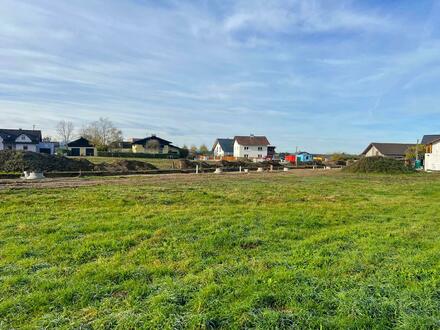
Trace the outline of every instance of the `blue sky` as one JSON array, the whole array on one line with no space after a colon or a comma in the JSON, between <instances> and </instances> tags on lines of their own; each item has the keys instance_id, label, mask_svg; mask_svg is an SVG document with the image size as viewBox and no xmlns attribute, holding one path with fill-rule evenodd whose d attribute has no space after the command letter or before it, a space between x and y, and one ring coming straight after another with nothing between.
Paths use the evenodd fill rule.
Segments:
<instances>
[{"instance_id":1,"label":"blue sky","mask_svg":"<svg viewBox=\"0 0 440 330\"><path fill-rule=\"evenodd\" d=\"M293 151L295 147L312 152L342 151L359 153L370 141L413 142L424 134L440 133L440 31L440 1L400 1L236 0L152 1L142 0L84 0L68 1L50 0L0 0L0 127L30 128L34 124L48 135L54 136L56 122L61 119L71 120L79 127L100 117L108 117L123 130L125 137L140 137L153 132L178 144L211 144L216 137L253 134L266 135L279 151Z\"/></svg>"}]
</instances>

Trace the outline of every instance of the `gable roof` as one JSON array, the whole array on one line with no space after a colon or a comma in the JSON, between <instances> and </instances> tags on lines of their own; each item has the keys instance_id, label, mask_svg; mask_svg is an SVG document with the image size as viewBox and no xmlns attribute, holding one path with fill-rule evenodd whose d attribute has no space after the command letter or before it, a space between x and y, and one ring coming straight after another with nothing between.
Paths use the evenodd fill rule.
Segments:
<instances>
[{"instance_id":1,"label":"gable roof","mask_svg":"<svg viewBox=\"0 0 440 330\"><path fill-rule=\"evenodd\" d=\"M233 153L233 151L234 139L224 138L218 138L215 142L213 148L214 149L217 143L221 146L222 150L226 153Z\"/></svg>"},{"instance_id":2,"label":"gable roof","mask_svg":"<svg viewBox=\"0 0 440 330\"><path fill-rule=\"evenodd\" d=\"M269 141L268 140L265 136L256 136L250 135L252 136L236 136L234 137L234 141L238 141L236 142L241 145L252 146L266 146L270 145Z\"/></svg>"},{"instance_id":3,"label":"gable roof","mask_svg":"<svg viewBox=\"0 0 440 330\"><path fill-rule=\"evenodd\" d=\"M362 153L362 155L364 155L374 146L380 152L385 156L403 156L409 148L415 146L415 144L390 143L380 143L372 142Z\"/></svg>"},{"instance_id":4,"label":"gable roof","mask_svg":"<svg viewBox=\"0 0 440 330\"><path fill-rule=\"evenodd\" d=\"M92 148L95 146L89 142L90 141L83 137L80 137L80 138L71 142L66 145L69 147L76 147L74 148L88 147Z\"/></svg>"},{"instance_id":5,"label":"gable roof","mask_svg":"<svg viewBox=\"0 0 440 330\"><path fill-rule=\"evenodd\" d=\"M11 129L0 129L0 135L2 138L4 142L15 142L15 141L20 135L24 134L30 138L32 142L36 144L42 141L42 135L40 130L33 130Z\"/></svg>"},{"instance_id":6,"label":"gable roof","mask_svg":"<svg viewBox=\"0 0 440 330\"><path fill-rule=\"evenodd\" d=\"M133 141L133 144L138 145L145 145L148 141L153 140L158 140L160 144L165 145L170 145L172 142L158 137L154 135L151 136L146 138Z\"/></svg>"},{"instance_id":7,"label":"gable roof","mask_svg":"<svg viewBox=\"0 0 440 330\"><path fill-rule=\"evenodd\" d=\"M421 144L426 145L431 143L440 139L440 135L424 135L422 139Z\"/></svg>"}]
</instances>

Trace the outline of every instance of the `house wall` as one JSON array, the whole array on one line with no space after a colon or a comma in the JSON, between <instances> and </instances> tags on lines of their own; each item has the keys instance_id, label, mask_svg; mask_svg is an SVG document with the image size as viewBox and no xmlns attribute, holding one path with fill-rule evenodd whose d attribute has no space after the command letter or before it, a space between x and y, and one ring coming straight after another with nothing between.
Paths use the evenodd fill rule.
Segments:
<instances>
[{"instance_id":1,"label":"house wall","mask_svg":"<svg viewBox=\"0 0 440 330\"><path fill-rule=\"evenodd\" d=\"M135 153L140 153L144 152L145 149L144 148L142 145L134 144L132 146L132 152Z\"/></svg>"},{"instance_id":2,"label":"house wall","mask_svg":"<svg viewBox=\"0 0 440 330\"><path fill-rule=\"evenodd\" d=\"M234 157L238 158L242 158L261 159L267 157L267 146L250 146L240 145L236 140L234 143ZM261 150L258 149L261 148Z\"/></svg>"},{"instance_id":3,"label":"house wall","mask_svg":"<svg viewBox=\"0 0 440 330\"><path fill-rule=\"evenodd\" d=\"M24 143L20 143L15 145L15 150L24 150L26 151L37 152L37 146L36 144Z\"/></svg>"},{"instance_id":4,"label":"house wall","mask_svg":"<svg viewBox=\"0 0 440 330\"><path fill-rule=\"evenodd\" d=\"M217 143L214 149L214 156L218 158L220 158L224 156L224 152L219 143Z\"/></svg>"},{"instance_id":5,"label":"house wall","mask_svg":"<svg viewBox=\"0 0 440 330\"><path fill-rule=\"evenodd\" d=\"M135 153L140 153L157 154L161 154L178 153L179 149L175 147L168 145L164 145L163 147L151 148L146 148L145 146L137 144L133 144L132 147L132 152Z\"/></svg>"},{"instance_id":6,"label":"house wall","mask_svg":"<svg viewBox=\"0 0 440 330\"><path fill-rule=\"evenodd\" d=\"M374 146L372 146L368 151L365 156L368 157L379 156L383 156L383 154Z\"/></svg>"},{"instance_id":7,"label":"house wall","mask_svg":"<svg viewBox=\"0 0 440 330\"><path fill-rule=\"evenodd\" d=\"M313 155L309 154L301 154L297 156L298 160L298 161L303 162L309 162L313 161Z\"/></svg>"},{"instance_id":8,"label":"house wall","mask_svg":"<svg viewBox=\"0 0 440 330\"><path fill-rule=\"evenodd\" d=\"M0 136L0 150L4 150L4 147L3 140Z\"/></svg>"},{"instance_id":9,"label":"house wall","mask_svg":"<svg viewBox=\"0 0 440 330\"><path fill-rule=\"evenodd\" d=\"M432 144L432 152L430 153L426 153L424 162L425 170L430 171L440 171L440 142L439 142Z\"/></svg>"}]
</instances>

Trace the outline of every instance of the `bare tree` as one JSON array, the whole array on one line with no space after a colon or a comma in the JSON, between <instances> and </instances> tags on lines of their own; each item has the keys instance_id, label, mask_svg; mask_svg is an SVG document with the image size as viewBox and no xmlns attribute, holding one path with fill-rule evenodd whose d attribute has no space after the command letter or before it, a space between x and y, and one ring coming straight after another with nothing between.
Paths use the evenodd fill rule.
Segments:
<instances>
[{"instance_id":1,"label":"bare tree","mask_svg":"<svg viewBox=\"0 0 440 330\"><path fill-rule=\"evenodd\" d=\"M107 118L101 118L97 121L95 121L86 126L87 127L82 128L80 132L83 137L88 139L92 143L99 147L107 147L114 142L118 142L122 141L122 131L115 127L111 121Z\"/></svg>"},{"instance_id":2,"label":"bare tree","mask_svg":"<svg viewBox=\"0 0 440 330\"><path fill-rule=\"evenodd\" d=\"M66 144L72 140L74 129L74 125L72 122L63 120L57 123L56 130L63 143Z\"/></svg>"}]
</instances>

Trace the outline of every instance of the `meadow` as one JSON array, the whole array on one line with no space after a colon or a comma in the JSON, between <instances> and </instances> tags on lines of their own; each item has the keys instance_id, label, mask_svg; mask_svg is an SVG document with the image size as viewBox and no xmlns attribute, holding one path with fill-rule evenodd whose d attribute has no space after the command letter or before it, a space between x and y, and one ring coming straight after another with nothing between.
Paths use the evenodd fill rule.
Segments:
<instances>
[{"instance_id":1,"label":"meadow","mask_svg":"<svg viewBox=\"0 0 440 330\"><path fill-rule=\"evenodd\" d=\"M101 185L63 188L0 189L0 328L129 329L216 329L362 328L391 329L440 328L440 176L427 174L389 175L359 175L339 173L324 175L273 174L269 175L183 175L178 178L131 178L119 184L104 181Z\"/></svg>"}]
</instances>

